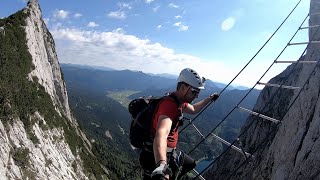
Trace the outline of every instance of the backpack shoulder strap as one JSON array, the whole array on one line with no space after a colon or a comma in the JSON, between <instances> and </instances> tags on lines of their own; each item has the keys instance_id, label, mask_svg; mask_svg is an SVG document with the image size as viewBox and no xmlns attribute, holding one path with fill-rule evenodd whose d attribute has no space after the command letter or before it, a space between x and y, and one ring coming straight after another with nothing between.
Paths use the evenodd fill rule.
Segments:
<instances>
[{"instance_id":1,"label":"backpack shoulder strap","mask_svg":"<svg viewBox=\"0 0 320 180\"><path fill-rule=\"evenodd\" d=\"M174 121L174 122L171 127L170 131L172 132L176 127L177 129L177 124L181 124L181 120L183 117L182 109L181 111L180 109L180 114L178 118L178 121ZM166 95L166 97L174 100L178 108L179 108L180 102L177 96L173 93L170 93Z\"/></svg>"},{"instance_id":2,"label":"backpack shoulder strap","mask_svg":"<svg viewBox=\"0 0 320 180\"><path fill-rule=\"evenodd\" d=\"M178 107L179 107L179 100L175 94L173 93L169 93L169 94L165 96L172 98L175 102Z\"/></svg>"}]
</instances>

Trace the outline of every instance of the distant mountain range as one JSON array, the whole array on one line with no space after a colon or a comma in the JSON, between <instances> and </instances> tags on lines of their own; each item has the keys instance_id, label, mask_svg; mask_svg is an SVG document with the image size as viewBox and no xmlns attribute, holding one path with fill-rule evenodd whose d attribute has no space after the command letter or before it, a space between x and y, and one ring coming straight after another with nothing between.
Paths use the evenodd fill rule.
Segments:
<instances>
[{"instance_id":1,"label":"distant mountain range","mask_svg":"<svg viewBox=\"0 0 320 180\"><path fill-rule=\"evenodd\" d=\"M142 73L144 72L140 71L122 70L118 70L111 68L103 66L86 65L72 64L61 63L60 65L65 68L70 67L85 69L97 70L108 71L119 71L126 72L124 71L131 72L138 72ZM156 77L162 77L164 78L176 80L178 77L179 76L171 74L165 73L156 74L150 73L144 73L145 74ZM207 79L206 83L208 86L215 87L223 89L227 84L212 81L209 79ZM244 90L249 89L249 87L241 86L242 85L235 86L229 85L228 89L230 90L235 89Z\"/></svg>"},{"instance_id":2,"label":"distant mountain range","mask_svg":"<svg viewBox=\"0 0 320 180\"><path fill-rule=\"evenodd\" d=\"M114 71L115 69L103 66L86 65L75 64L65 63L64 63L60 63L61 68L62 66L67 67L77 67L87 69L94 69L99 70L110 71Z\"/></svg>"}]
</instances>

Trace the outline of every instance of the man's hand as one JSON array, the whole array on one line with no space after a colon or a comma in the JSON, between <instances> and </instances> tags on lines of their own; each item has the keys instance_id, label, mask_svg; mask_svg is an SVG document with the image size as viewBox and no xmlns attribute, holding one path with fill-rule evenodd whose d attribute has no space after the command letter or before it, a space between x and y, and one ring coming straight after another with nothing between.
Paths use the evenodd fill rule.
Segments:
<instances>
[{"instance_id":1,"label":"man's hand","mask_svg":"<svg viewBox=\"0 0 320 180\"><path fill-rule=\"evenodd\" d=\"M211 99L211 101L216 101L220 95L221 94L215 93L210 95Z\"/></svg>"},{"instance_id":2,"label":"man's hand","mask_svg":"<svg viewBox=\"0 0 320 180\"><path fill-rule=\"evenodd\" d=\"M170 169L167 165L166 163L160 163L156 169L152 172L151 177L151 178L155 180L158 179L156 180L161 179L169 179L169 175L170 176L172 175L172 171Z\"/></svg>"}]
</instances>

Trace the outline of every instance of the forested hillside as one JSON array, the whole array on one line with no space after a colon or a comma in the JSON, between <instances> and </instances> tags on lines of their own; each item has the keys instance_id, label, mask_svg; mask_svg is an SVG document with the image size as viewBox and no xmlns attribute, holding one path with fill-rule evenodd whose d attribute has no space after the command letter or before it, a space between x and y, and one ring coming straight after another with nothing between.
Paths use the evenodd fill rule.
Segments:
<instances>
[{"instance_id":1,"label":"forested hillside","mask_svg":"<svg viewBox=\"0 0 320 180\"><path fill-rule=\"evenodd\" d=\"M128 137L128 133L130 118L126 109L118 102L106 96L106 94L95 90L94 88L85 89L74 86L72 84L67 87L69 95L70 106L75 115L78 120L80 125L90 139L91 143L92 143L95 155L99 158L101 164L108 168L111 172L112 179L123 179L125 176L130 174L130 179L137 179L140 175L139 171L135 171L132 175L131 170L137 167L137 161L138 153L132 149L127 137Z\"/></svg>"}]
</instances>

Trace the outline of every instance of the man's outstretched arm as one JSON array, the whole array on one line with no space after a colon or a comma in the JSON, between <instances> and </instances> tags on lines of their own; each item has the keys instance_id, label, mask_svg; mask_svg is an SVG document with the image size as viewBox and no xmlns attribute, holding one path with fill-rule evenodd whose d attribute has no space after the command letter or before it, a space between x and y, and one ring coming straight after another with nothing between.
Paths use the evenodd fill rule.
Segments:
<instances>
[{"instance_id":1,"label":"man's outstretched arm","mask_svg":"<svg viewBox=\"0 0 320 180\"><path fill-rule=\"evenodd\" d=\"M215 93L206 98L192 105L193 104L188 104L186 108L183 110L188 114L196 114L202 110L209 102L214 101L219 97L219 94Z\"/></svg>"}]
</instances>

